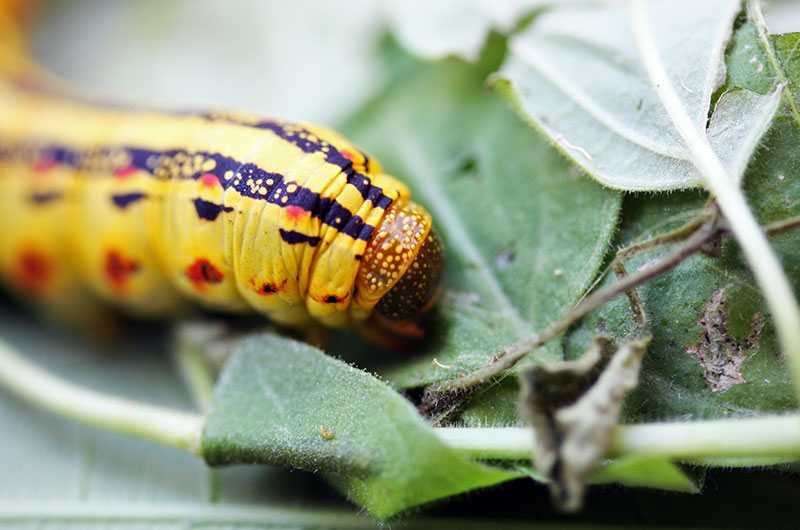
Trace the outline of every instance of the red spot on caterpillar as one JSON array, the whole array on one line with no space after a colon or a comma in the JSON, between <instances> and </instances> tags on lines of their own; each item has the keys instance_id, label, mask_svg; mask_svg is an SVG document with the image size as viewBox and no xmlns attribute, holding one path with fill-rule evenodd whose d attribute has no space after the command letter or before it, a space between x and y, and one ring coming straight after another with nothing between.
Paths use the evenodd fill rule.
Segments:
<instances>
[{"instance_id":1,"label":"red spot on caterpillar","mask_svg":"<svg viewBox=\"0 0 800 530\"><path fill-rule=\"evenodd\" d=\"M50 171L59 164L53 159L48 157L49 158L43 158L37 161L33 166L33 171L37 173L42 173Z\"/></svg>"},{"instance_id":2,"label":"red spot on caterpillar","mask_svg":"<svg viewBox=\"0 0 800 530\"><path fill-rule=\"evenodd\" d=\"M197 289L201 289L207 284L213 284L220 283L223 278L223 274L212 264L206 259L201 258L194 261L186 270L186 275Z\"/></svg>"},{"instance_id":3,"label":"red spot on caterpillar","mask_svg":"<svg viewBox=\"0 0 800 530\"><path fill-rule=\"evenodd\" d=\"M213 187L220 186L220 182L218 177L211 173L205 173L198 178L202 186L207 187Z\"/></svg>"},{"instance_id":4,"label":"red spot on caterpillar","mask_svg":"<svg viewBox=\"0 0 800 530\"><path fill-rule=\"evenodd\" d=\"M294 220L296 220L303 216L307 212L303 207L292 205L285 208L287 215Z\"/></svg>"},{"instance_id":5,"label":"red spot on caterpillar","mask_svg":"<svg viewBox=\"0 0 800 530\"><path fill-rule=\"evenodd\" d=\"M111 250L106 253L105 268L105 273L108 280L114 291L120 293L124 291L129 276L139 270L139 265L135 262L126 257L115 250Z\"/></svg>"},{"instance_id":6,"label":"red spot on caterpillar","mask_svg":"<svg viewBox=\"0 0 800 530\"><path fill-rule=\"evenodd\" d=\"M48 257L41 252L35 249L26 249L19 255L18 259L16 275L18 284L22 290L31 295L39 295L43 293L52 275L52 266Z\"/></svg>"},{"instance_id":7,"label":"red spot on caterpillar","mask_svg":"<svg viewBox=\"0 0 800 530\"><path fill-rule=\"evenodd\" d=\"M332 294L321 296L323 297L311 296L314 300L320 303L331 304L344 302L346 300L350 297L350 293L346 293L342 298Z\"/></svg>"},{"instance_id":8,"label":"red spot on caterpillar","mask_svg":"<svg viewBox=\"0 0 800 530\"><path fill-rule=\"evenodd\" d=\"M343 150L345 149L341 150L340 151L340 152L344 158L345 158L351 161L355 158L354 157L353 153L348 150Z\"/></svg>"},{"instance_id":9,"label":"red spot on caterpillar","mask_svg":"<svg viewBox=\"0 0 800 530\"><path fill-rule=\"evenodd\" d=\"M284 280L279 286L273 283L264 283L258 293L264 295L270 295L278 292L283 290L286 286L287 280Z\"/></svg>"},{"instance_id":10,"label":"red spot on caterpillar","mask_svg":"<svg viewBox=\"0 0 800 530\"><path fill-rule=\"evenodd\" d=\"M124 179L131 177L137 170L137 167L133 165L127 165L129 166L122 167L115 170L113 174L115 178Z\"/></svg>"}]
</instances>

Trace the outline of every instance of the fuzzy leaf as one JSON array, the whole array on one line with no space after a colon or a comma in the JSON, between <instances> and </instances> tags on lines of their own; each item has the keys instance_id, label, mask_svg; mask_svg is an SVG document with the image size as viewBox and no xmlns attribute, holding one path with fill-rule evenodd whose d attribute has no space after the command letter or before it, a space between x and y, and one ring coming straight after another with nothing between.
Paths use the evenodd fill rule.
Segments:
<instances>
[{"instance_id":1,"label":"fuzzy leaf","mask_svg":"<svg viewBox=\"0 0 800 530\"><path fill-rule=\"evenodd\" d=\"M797 407L792 384L770 321L760 328L759 315L767 314L753 278L733 241L723 238L720 256L715 258L701 254L694 255L673 270L638 289L649 312L653 339L643 363L640 386L628 397L623 413L624 421L702 418L788 411ZM800 142L800 126L788 104L779 110L753 159L748 164L743 185L748 201L760 223L765 224L790 218L800 212L800 160L796 147ZM614 244L617 249L675 228L697 215L709 198L699 191L652 196L626 196L623 219ZM728 56L727 94L735 93L738 87L766 94L772 90L776 79L753 24L745 21L736 32ZM726 303L725 330L716 340L730 339L742 352L732 358L741 364L739 372L744 384L730 385L707 375L715 370L707 357L705 361L690 351L705 351L701 338L705 328L699 323L720 290ZM460 417L469 426L485 425L495 418L507 425L521 422L514 397L519 390L515 380L509 378L482 393ZM569 358L580 356L599 330L624 335L628 330L630 309L622 296L589 316L569 336L566 345ZM800 233L796 230L774 236L769 240L781 258L796 291L800 293ZM771 37L791 90L800 80L794 44L798 41L798 33ZM637 270L667 251L661 249L627 262L628 270ZM757 342L753 341L754 326L760 329Z\"/></svg>"},{"instance_id":2,"label":"fuzzy leaf","mask_svg":"<svg viewBox=\"0 0 800 530\"><path fill-rule=\"evenodd\" d=\"M521 113L549 136L561 149L594 178L608 186L628 190L663 190L703 186L703 179L693 164L693 156L659 98L638 52L627 7L620 3L597 8L553 10L538 18L525 31L511 39L509 57L496 78L504 92L515 101ZM667 71L673 89L695 128L705 130L712 96L724 79L723 54L741 3L737 0L713 0L697 3L690 0L671 2L649 2L648 20L658 51ZM745 166L777 107L779 93L763 96L741 93L720 100L714 111L710 136L716 152L736 180L740 179Z\"/></svg>"},{"instance_id":3,"label":"fuzzy leaf","mask_svg":"<svg viewBox=\"0 0 800 530\"><path fill-rule=\"evenodd\" d=\"M206 423L203 434L203 454L210 464L252 463L273 464L329 473L333 482L377 518L383 519L411 506L514 478L515 474L474 463L443 445L408 401L373 376L335 359L308 345L271 335L249 337L236 349L217 383L215 406Z\"/></svg>"}]
</instances>

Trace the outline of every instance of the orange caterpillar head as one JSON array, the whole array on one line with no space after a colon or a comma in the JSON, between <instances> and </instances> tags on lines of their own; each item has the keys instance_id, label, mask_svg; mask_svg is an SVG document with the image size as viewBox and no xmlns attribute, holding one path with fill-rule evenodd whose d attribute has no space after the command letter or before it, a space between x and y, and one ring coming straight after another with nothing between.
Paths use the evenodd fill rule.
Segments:
<instances>
[{"instance_id":1,"label":"orange caterpillar head","mask_svg":"<svg viewBox=\"0 0 800 530\"><path fill-rule=\"evenodd\" d=\"M391 205L367 245L356 280L357 295L360 305L373 306L381 321L388 321L392 330L401 334L412 334L401 331L399 326L392 326L391 322L406 322L426 312L433 306L440 292L440 282L443 262L440 240L431 227L432 221L430 214L419 205L411 201L400 199Z\"/></svg>"}]
</instances>

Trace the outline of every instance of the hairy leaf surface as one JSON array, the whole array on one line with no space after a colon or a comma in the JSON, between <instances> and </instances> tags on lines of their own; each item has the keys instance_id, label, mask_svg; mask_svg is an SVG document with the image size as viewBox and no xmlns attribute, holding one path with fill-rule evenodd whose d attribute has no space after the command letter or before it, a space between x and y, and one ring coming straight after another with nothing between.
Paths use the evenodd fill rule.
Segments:
<instances>
[{"instance_id":1,"label":"hairy leaf surface","mask_svg":"<svg viewBox=\"0 0 800 530\"><path fill-rule=\"evenodd\" d=\"M215 406L205 425L203 436L203 454L210 464L251 463L274 464L308 470L329 472L331 480L356 502L381 519L411 506L514 478L515 474L474 463L444 446L408 401L373 376L335 359L308 345L272 335L250 337L236 348L220 377L215 394Z\"/></svg>"},{"instance_id":2,"label":"hairy leaf surface","mask_svg":"<svg viewBox=\"0 0 800 530\"><path fill-rule=\"evenodd\" d=\"M666 190L703 186L703 179L695 166L694 156L662 103L637 47L629 9L623 2L599 7L555 9L536 19L525 31L511 39L509 56L497 77L501 87L518 106L519 111L594 178L608 186L626 190ZM684 1L647 3L648 26L671 86L694 127L705 132L712 96L725 79L723 56L740 3L736 0L713 0L700 3ZM775 111L779 93L762 96L741 91L717 101L708 135L713 148L735 180L740 179L746 164Z\"/></svg>"}]
</instances>

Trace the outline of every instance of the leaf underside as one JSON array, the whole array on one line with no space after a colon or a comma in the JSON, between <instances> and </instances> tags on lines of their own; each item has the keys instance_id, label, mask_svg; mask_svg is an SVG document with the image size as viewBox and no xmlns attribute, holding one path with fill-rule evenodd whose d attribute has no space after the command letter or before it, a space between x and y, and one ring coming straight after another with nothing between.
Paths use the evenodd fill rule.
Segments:
<instances>
[{"instance_id":1,"label":"leaf underside","mask_svg":"<svg viewBox=\"0 0 800 530\"><path fill-rule=\"evenodd\" d=\"M543 131L560 149L591 176L606 185L623 190L652 191L701 187L704 181L693 163L693 155L660 99L637 50L628 5L618 3L594 7L555 9L540 17L523 32L511 38L509 56L496 76L504 92L515 102L521 114ZM696 129L705 130L712 97L724 79L723 55L734 18L740 9L740 0L714 0L697 4L689 0L649 3L650 29L674 92ZM737 180L774 112L778 96L761 96L742 91L717 102L709 135L712 147Z\"/></svg>"}]
</instances>

